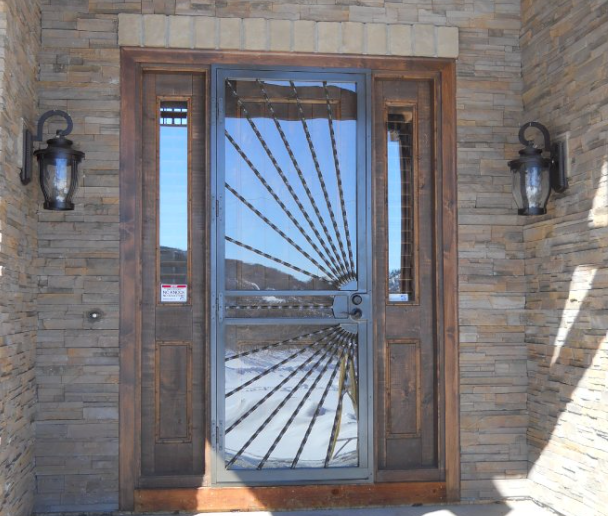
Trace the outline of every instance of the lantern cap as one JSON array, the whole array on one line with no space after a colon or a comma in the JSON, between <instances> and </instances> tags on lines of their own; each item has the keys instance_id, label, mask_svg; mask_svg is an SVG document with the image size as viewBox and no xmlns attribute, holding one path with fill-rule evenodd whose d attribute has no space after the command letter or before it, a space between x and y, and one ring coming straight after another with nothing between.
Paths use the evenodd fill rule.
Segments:
<instances>
[{"instance_id":1,"label":"lantern cap","mask_svg":"<svg viewBox=\"0 0 608 516\"><path fill-rule=\"evenodd\" d=\"M73 156L79 162L83 160L85 155L83 152L76 150L72 148L73 142L67 138L59 131L58 131L56 136L47 140L48 147L44 149L40 149L34 152L34 154L39 160L46 156L58 157L67 154Z\"/></svg>"}]
</instances>

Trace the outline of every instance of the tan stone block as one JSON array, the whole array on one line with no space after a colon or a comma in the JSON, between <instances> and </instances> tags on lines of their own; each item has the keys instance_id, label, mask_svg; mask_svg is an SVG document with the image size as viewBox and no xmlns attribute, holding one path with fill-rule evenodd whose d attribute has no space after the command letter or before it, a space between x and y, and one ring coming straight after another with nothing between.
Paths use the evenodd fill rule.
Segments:
<instances>
[{"instance_id":1,"label":"tan stone block","mask_svg":"<svg viewBox=\"0 0 608 516\"><path fill-rule=\"evenodd\" d=\"M364 38L363 36L364 24L356 22L344 22L342 25L342 53L357 54L363 54L363 44Z\"/></svg>"},{"instance_id":2,"label":"tan stone block","mask_svg":"<svg viewBox=\"0 0 608 516\"><path fill-rule=\"evenodd\" d=\"M269 49L275 51L291 51L292 22L288 20L269 20L269 36L270 40Z\"/></svg>"},{"instance_id":3,"label":"tan stone block","mask_svg":"<svg viewBox=\"0 0 608 516\"><path fill-rule=\"evenodd\" d=\"M167 17L163 15L144 15L144 35L143 40L144 46L159 47L166 47L166 25Z\"/></svg>"},{"instance_id":4,"label":"tan stone block","mask_svg":"<svg viewBox=\"0 0 608 516\"><path fill-rule=\"evenodd\" d=\"M192 48L192 31L191 18L184 16L170 16L169 18L169 42L168 40L169 47L176 48Z\"/></svg>"},{"instance_id":5,"label":"tan stone block","mask_svg":"<svg viewBox=\"0 0 608 516\"><path fill-rule=\"evenodd\" d=\"M317 25L317 51L324 53L338 53L340 50L340 24L335 22L319 22Z\"/></svg>"},{"instance_id":6,"label":"tan stone block","mask_svg":"<svg viewBox=\"0 0 608 516\"><path fill-rule=\"evenodd\" d=\"M386 55L387 51L387 27L385 24L377 23L366 24L367 37L366 46L366 53L373 55Z\"/></svg>"},{"instance_id":7,"label":"tan stone block","mask_svg":"<svg viewBox=\"0 0 608 516\"><path fill-rule=\"evenodd\" d=\"M413 26L414 31L413 34L413 55L415 56L436 57L435 42L435 27L431 25L417 24Z\"/></svg>"},{"instance_id":8,"label":"tan stone block","mask_svg":"<svg viewBox=\"0 0 608 516\"><path fill-rule=\"evenodd\" d=\"M408 25L391 25L388 27L389 33L389 51L391 55L406 56L412 56L412 26Z\"/></svg>"},{"instance_id":9,"label":"tan stone block","mask_svg":"<svg viewBox=\"0 0 608 516\"><path fill-rule=\"evenodd\" d=\"M437 56L447 58L457 58L459 54L459 31L457 27L437 27Z\"/></svg>"},{"instance_id":10,"label":"tan stone block","mask_svg":"<svg viewBox=\"0 0 608 516\"><path fill-rule=\"evenodd\" d=\"M266 20L261 18L252 18L250 19L244 19L243 22L244 44L243 48L246 50L266 50L267 32Z\"/></svg>"},{"instance_id":11,"label":"tan stone block","mask_svg":"<svg viewBox=\"0 0 608 516\"><path fill-rule=\"evenodd\" d=\"M216 18L205 17L197 16L194 21L194 47L201 49L216 49Z\"/></svg>"},{"instance_id":12,"label":"tan stone block","mask_svg":"<svg viewBox=\"0 0 608 516\"><path fill-rule=\"evenodd\" d=\"M241 30L242 20L239 18L220 18L219 29L219 49L241 49Z\"/></svg>"},{"instance_id":13,"label":"tan stone block","mask_svg":"<svg viewBox=\"0 0 608 516\"><path fill-rule=\"evenodd\" d=\"M316 28L316 23L312 21L299 20L294 22L293 28L294 32L293 46L293 50L297 52L315 52Z\"/></svg>"},{"instance_id":14,"label":"tan stone block","mask_svg":"<svg viewBox=\"0 0 608 516\"><path fill-rule=\"evenodd\" d=\"M119 46L142 46L142 16L133 14L126 14L119 14L118 21L118 38Z\"/></svg>"}]
</instances>

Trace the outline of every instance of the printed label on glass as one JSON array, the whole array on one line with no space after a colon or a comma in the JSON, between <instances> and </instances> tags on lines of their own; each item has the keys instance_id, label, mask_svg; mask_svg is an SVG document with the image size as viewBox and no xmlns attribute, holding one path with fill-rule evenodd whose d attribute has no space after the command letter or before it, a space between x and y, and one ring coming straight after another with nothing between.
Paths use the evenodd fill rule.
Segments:
<instances>
[{"instance_id":1,"label":"printed label on glass","mask_svg":"<svg viewBox=\"0 0 608 516\"><path fill-rule=\"evenodd\" d=\"M161 284L161 302L175 302L180 303L187 302L187 285L179 284Z\"/></svg>"}]
</instances>

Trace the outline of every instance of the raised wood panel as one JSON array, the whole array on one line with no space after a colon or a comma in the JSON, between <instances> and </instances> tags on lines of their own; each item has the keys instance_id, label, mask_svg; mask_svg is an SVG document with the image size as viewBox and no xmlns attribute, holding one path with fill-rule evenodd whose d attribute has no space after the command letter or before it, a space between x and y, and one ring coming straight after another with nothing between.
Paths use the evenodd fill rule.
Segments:
<instances>
[{"instance_id":1,"label":"raised wood panel","mask_svg":"<svg viewBox=\"0 0 608 516\"><path fill-rule=\"evenodd\" d=\"M140 512L181 511L197 512L244 511L269 511L315 509L327 509L339 507L382 507L421 503L440 503L446 501L446 488L444 482L413 482L407 483L344 485L289 486L277 487L242 487L186 489L163 489L137 490L135 510Z\"/></svg>"},{"instance_id":2,"label":"raised wood panel","mask_svg":"<svg viewBox=\"0 0 608 516\"><path fill-rule=\"evenodd\" d=\"M387 375L388 383L386 393L387 421L386 438L390 440L413 437L419 437L420 433L421 392L420 387L420 349L418 341L388 341L387 346Z\"/></svg>"},{"instance_id":3,"label":"raised wood panel","mask_svg":"<svg viewBox=\"0 0 608 516\"><path fill-rule=\"evenodd\" d=\"M191 343L166 343L158 342L156 350L156 362L155 366L156 374L156 443L180 443L191 442L192 434L192 362Z\"/></svg>"}]
</instances>

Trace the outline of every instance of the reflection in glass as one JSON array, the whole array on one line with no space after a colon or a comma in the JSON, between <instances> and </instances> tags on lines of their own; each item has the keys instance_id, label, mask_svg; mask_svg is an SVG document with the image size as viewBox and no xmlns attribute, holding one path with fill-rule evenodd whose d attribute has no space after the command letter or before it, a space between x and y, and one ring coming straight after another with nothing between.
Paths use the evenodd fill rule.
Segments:
<instances>
[{"instance_id":1,"label":"reflection in glass","mask_svg":"<svg viewBox=\"0 0 608 516\"><path fill-rule=\"evenodd\" d=\"M45 190L48 192L49 198L54 199L59 202L65 202L67 196L69 192L69 188L71 183L69 176L71 175L71 165L68 164L68 159L64 158L56 158L53 160L48 160L46 166L47 174L42 176L45 183Z\"/></svg>"},{"instance_id":2,"label":"reflection in glass","mask_svg":"<svg viewBox=\"0 0 608 516\"><path fill-rule=\"evenodd\" d=\"M225 82L225 191L226 289L231 290L283 290L356 289L356 200L357 140L356 136L357 98L355 84L317 81L253 80L231 80Z\"/></svg>"},{"instance_id":3,"label":"reflection in glass","mask_svg":"<svg viewBox=\"0 0 608 516\"><path fill-rule=\"evenodd\" d=\"M187 297L188 273L188 106L187 101L164 101L160 103L159 158L159 233L161 301L186 301L179 295L180 291ZM165 297L166 292L178 292L177 296Z\"/></svg>"},{"instance_id":4,"label":"reflection in glass","mask_svg":"<svg viewBox=\"0 0 608 516\"><path fill-rule=\"evenodd\" d=\"M254 326L227 326L226 332L225 377L225 427L224 458L227 469L259 469L333 468L358 466L358 391L357 336L339 326L258 325Z\"/></svg>"},{"instance_id":5,"label":"reflection in glass","mask_svg":"<svg viewBox=\"0 0 608 516\"><path fill-rule=\"evenodd\" d=\"M387 123L387 202L388 224L388 292L389 302L405 302L413 300L414 292L413 270L414 266L413 247L414 238L413 191L413 112L411 108L395 107L389 107Z\"/></svg>"}]
</instances>

